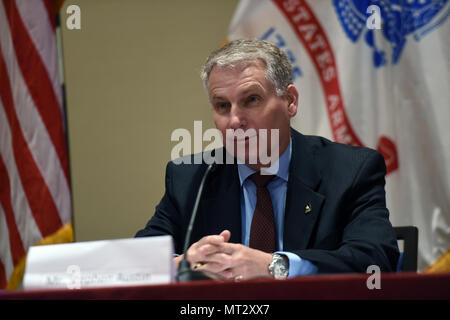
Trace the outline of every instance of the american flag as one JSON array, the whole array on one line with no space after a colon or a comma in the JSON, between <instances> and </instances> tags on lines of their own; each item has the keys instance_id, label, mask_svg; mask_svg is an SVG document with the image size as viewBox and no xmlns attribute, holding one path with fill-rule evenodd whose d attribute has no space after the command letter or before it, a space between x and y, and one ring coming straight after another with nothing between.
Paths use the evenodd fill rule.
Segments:
<instances>
[{"instance_id":1,"label":"american flag","mask_svg":"<svg viewBox=\"0 0 450 320\"><path fill-rule=\"evenodd\" d=\"M31 246L46 243L72 241L70 181L63 106L62 90L58 66L58 55L56 35L55 2L51 0L0 0L0 289L12 289L19 283L23 274L27 249Z\"/></svg>"}]
</instances>

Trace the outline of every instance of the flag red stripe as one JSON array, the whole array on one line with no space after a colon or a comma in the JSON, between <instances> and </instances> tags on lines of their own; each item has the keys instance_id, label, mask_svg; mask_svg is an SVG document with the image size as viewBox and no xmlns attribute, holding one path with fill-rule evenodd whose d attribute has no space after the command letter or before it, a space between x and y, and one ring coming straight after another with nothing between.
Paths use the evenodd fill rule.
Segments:
<instances>
[{"instance_id":1,"label":"flag red stripe","mask_svg":"<svg viewBox=\"0 0 450 320\"><path fill-rule=\"evenodd\" d=\"M322 26L305 0L299 0L295 2L289 2L281 0L272 0L284 15L311 58L321 82L333 135L335 141L352 145L363 146L363 144L353 129L343 104L343 97L341 93L336 62L333 51L326 34ZM338 97L336 105L330 106L330 98ZM316 43L319 38L321 41L321 46ZM310 31L301 31L302 27ZM334 120L339 118L339 121Z\"/></svg>"},{"instance_id":2,"label":"flag red stripe","mask_svg":"<svg viewBox=\"0 0 450 320\"><path fill-rule=\"evenodd\" d=\"M34 218L43 237L44 237L58 230L63 225L51 194L39 169L36 164L22 132L14 107L11 88L5 63L2 54L0 54L0 95L10 127L12 139L12 144L14 156L17 166L21 182Z\"/></svg>"},{"instance_id":3,"label":"flag red stripe","mask_svg":"<svg viewBox=\"0 0 450 320\"><path fill-rule=\"evenodd\" d=\"M10 180L9 179L7 170L2 158L0 154L0 186L2 186L0 189L0 201L5 215L5 219L8 227L10 244L11 251L14 267L18 263L25 253L22 241L16 223L13 211L11 200Z\"/></svg>"},{"instance_id":4,"label":"flag red stripe","mask_svg":"<svg viewBox=\"0 0 450 320\"><path fill-rule=\"evenodd\" d=\"M38 111L48 132L56 151L65 175L67 182L69 182L68 157L67 157L65 136L63 124L63 116L48 73L32 40L22 20L16 5L14 1L7 1L3 1L9 23L16 56L26 84Z\"/></svg>"},{"instance_id":5,"label":"flag red stripe","mask_svg":"<svg viewBox=\"0 0 450 320\"><path fill-rule=\"evenodd\" d=\"M43 0L44 5L48 14L48 17L52 27L53 31L55 31L56 27L56 23L55 19L56 15L54 2L56 1L52 0Z\"/></svg>"},{"instance_id":6,"label":"flag red stripe","mask_svg":"<svg viewBox=\"0 0 450 320\"><path fill-rule=\"evenodd\" d=\"M1 260L0 261L0 289L5 289L7 284L6 274L4 266Z\"/></svg>"}]
</instances>

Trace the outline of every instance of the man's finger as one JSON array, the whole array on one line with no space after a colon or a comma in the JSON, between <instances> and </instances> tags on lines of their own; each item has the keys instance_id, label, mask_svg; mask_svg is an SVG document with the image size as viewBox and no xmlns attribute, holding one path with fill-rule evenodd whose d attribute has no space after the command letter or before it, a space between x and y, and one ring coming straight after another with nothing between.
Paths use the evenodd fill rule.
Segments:
<instances>
[{"instance_id":1,"label":"man's finger","mask_svg":"<svg viewBox=\"0 0 450 320\"><path fill-rule=\"evenodd\" d=\"M197 249L198 254L204 257L208 256L215 253L220 252L220 246L218 245L214 245L209 243L204 245L203 245Z\"/></svg>"},{"instance_id":2,"label":"man's finger","mask_svg":"<svg viewBox=\"0 0 450 320\"><path fill-rule=\"evenodd\" d=\"M220 251L226 254L231 255L234 253L238 250L239 250L244 246L240 244L230 243L221 243L218 247Z\"/></svg>"},{"instance_id":3,"label":"man's finger","mask_svg":"<svg viewBox=\"0 0 450 320\"><path fill-rule=\"evenodd\" d=\"M206 236L190 246L187 252L187 257L190 262L193 263L200 261L203 261L204 257L215 252L212 248L214 246L218 246L224 242L224 238L220 235L209 235L211 236ZM206 249L202 249L203 247L209 245ZM201 251L206 250L206 253Z\"/></svg>"},{"instance_id":4,"label":"man's finger","mask_svg":"<svg viewBox=\"0 0 450 320\"><path fill-rule=\"evenodd\" d=\"M203 264L195 270L200 271L205 271L220 274L225 270L227 269L227 267L220 263L213 262L210 262Z\"/></svg>"},{"instance_id":5,"label":"man's finger","mask_svg":"<svg viewBox=\"0 0 450 320\"><path fill-rule=\"evenodd\" d=\"M220 272L218 272L218 274L226 278L232 278L233 276L233 274L231 270L229 269L225 269L227 270L224 270Z\"/></svg>"},{"instance_id":6,"label":"man's finger","mask_svg":"<svg viewBox=\"0 0 450 320\"><path fill-rule=\"evenodd\" d=\"M231 236L231 232L229 230L225 230L221 232L220 235L221 236L224 238L224 242L228 242L230 240Z\"/></svg>"},{"instance_id":7,"label":"man's finger","mask_svg":"<svg viewBox=\"0 0 450 320\"><path fill-rule=\"evenodd\" d=\"M231 264L232 259L230 255L223 253L215 253L205 257L202 261L204 264L211 263L217 263L222 265L228 268L232 265Z\"/></svg>"},{"instance_id":8,"label":"man's finger","mask_svg":"<svg viewBox=\"0 0 450 320\"><path fill-rule=\"evenodd\" d=\"M210 243L208 244L218 245L224 242L224 237L220 235L208 235L210 236L206 236L201 239L195 244L193 245L199 246L204 245Z\"/></svg>"}]
</instances>

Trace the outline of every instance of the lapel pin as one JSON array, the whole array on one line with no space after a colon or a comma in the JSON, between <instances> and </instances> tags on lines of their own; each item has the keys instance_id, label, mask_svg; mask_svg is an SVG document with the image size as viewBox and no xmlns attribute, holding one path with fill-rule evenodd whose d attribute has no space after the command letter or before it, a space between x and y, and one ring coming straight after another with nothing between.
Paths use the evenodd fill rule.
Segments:
<instances>
[{"instance_id":1,"label":"lapel pin","mask_svg":"<svg viewBox=\"0 0 450 320\"><path fill-rule=\"evenodd\" d=\"M312 210L312 206L311 204L307 204L305 207L305 214L307 214L311 212Z\"/></svg>"}]
</instances>

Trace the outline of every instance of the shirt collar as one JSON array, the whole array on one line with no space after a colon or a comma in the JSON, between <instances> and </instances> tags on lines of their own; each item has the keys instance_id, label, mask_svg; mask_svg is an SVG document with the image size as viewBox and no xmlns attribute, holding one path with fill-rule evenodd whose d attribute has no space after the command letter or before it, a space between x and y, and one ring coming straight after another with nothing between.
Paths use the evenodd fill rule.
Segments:
<instances>
[{"instance_id":1,"label":"shirt collar","mask_svg":"<svg viewBox=\"0 0 450 320\"><path fill-rule=\"evenodd\" d=\"M292 137L287 149L283 153L278 160L266 170L270 172L272 171L276 176L282 179L287 182L288 180L289 167L291 158L292 142ZM241 187L245 180L252 174L256 172L256 171L242 163L238 162L238 170ZM278 165L278 171L276 169Z\"/></svg>"}]
</instances>

